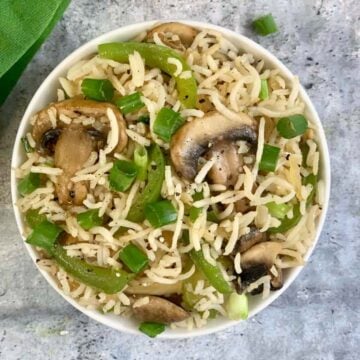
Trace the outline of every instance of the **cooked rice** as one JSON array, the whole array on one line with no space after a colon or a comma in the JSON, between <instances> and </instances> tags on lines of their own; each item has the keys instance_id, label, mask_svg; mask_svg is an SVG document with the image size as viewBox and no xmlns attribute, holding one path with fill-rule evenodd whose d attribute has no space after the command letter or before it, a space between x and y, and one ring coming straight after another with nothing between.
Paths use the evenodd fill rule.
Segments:
<instances>
[{"instance_id":1,"label":"cooked rice","mask_svg":"<svg viewBox=\"0 0 360 360\"><path fill-rule=\"evenodd\" d=\"M39 173L47 180L46 184L18 200L17 205L22 213L36 208L51 221L59 222L70 235L79 239L78 243L64 246L68 255L86 259L101 266L119 268L118 254L129 242L133 242L145 252L151 264L142 275L146 282L174 286L182 282L188 292L199 298L189 318L170 327L191 328L205 326L212 310L226 316L224 296L204 280L200 280L194 285L188 280L195 272L195 266L185 267L183 261L193 249L201 252L208 263L216 266L222 256L231 256L234 273L229 273L223 266L219 267L225 279L232 282L241 272L241 255L236 249L240 237L250 232L253 225L263 232L282 223L271 215L266 204L273 201L278 204L299 202L302 217L298 224L285 233L272 235L271 239L282 243L282 249L268 275L261 277L246 288L247 294L262 286L262 298L269 296L271 276L277 276L280 269L303 265L303 258L315 238L317 220L324 202L324 181L320 179L316 185L314 206L306 206L312 190L312 185L303 186L300 177L319 173L320 154L316 140L316 126L309 120L310 135L306 138L309 149L304 168L299 137L288 139L281 138L274 127L277 118L297 114L305 114L305 105L299 96L300 84L297 76L289 80L282 77L278 69L267 69L263 60L256 59L250 54L241 53L232 43L216 31L204 30L197 34L191 46L184 54L191 70L184 70L181 62L176 58L169 58L168 62L175 70L175 76L186 80L193 75L198 83L198 94L206 97L212 108L231 120L251 123L252 119L244 119L242 111L257 119L258 139L256 155L249 155L250 145L240 140L236 144L238 154L244 159L233 189L221 184L208 184L206 178L215 163L215 158L203 162L194 180L189 182L179 178L171 165L165 165L165 176L161 195L172 202L177 211L177 222L154 230L147 221L136 223L126 219L138 193L143 190L144 183L136 180L125 193L111 191L108 178L114 159L132 160L135 143L148 147L153 141L167 151L170 147L154 133L153 128L158 111L165 106L178 112L189 122L206 115L202 109L184 109L179 101L175 78L169 79L158 69L148 69L137 51L129 55L129 64L123 64L96 56L80 61L70 68L66 76L58 79L62 88L57 89L58 101L81 94L81 83L84 78L109 79L118 93L123 96L139 91L145 107L140 112L126 115L129 144L123 153L113 153L117 145L120 129L113 110L109 107L101 121L110 124L105 149L91 152L87 161L70 179L75 183L86 183L90 191L80 207L64 208L57 201L55 186L63 172L61 168L52 167L53 158L40 155L36 152L28 153L25 161L16 171L17 178L23 178L30 172ZM111 295L97 291L71 278L51 259L41 258L37 265L52 276L63 291L86 307L116 314L129 314L131 306L138 307L149 303L149 296L140 297L132 303L124 291ZM52 128L69 125L73 121L84 126L103 126L93 117L64 112L59 114L54 106L47 109ZM280 147L282 154L274 173L263 174L259 169L264 143ZM97 208L99 216L106 215L107 223L85 231L77 222L75 214ZM267 79L269 87L269 99L260 101L258 97L262 79ZM237 213L237 203L245 200L252 208L246 213ZM189 221L188 210L191 206L202 210L194 222ZM217 209L218 224L207 220L207 210ZM149 113L150 125L136 123L138 116ZM156 32L152 37L157 45L168 46ZM36 148L36 143L30 132L25 135L31 147ZM181 242L185 231L189 230L189 244ZM194 191L204 194L201 200L193 201ZM286 216L291 218L295 215L291 209ZM138 41L142 41L146 35L140 33ZM33 125L37 118L36 114L29 122Z\"/></svg>"}]
</instances>

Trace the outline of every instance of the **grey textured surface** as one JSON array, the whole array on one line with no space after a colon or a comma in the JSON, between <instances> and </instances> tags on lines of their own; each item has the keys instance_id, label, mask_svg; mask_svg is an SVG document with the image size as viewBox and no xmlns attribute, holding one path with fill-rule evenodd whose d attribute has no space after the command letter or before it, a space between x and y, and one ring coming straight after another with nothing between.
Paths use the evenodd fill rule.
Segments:
<instances>
[{"instance_id":1,"label":"grey textured surface","mask_svg":"<svg viewBox=\"0 0 360 360\"><path fill-rule=\"evenodd\" d=\"M305 359L342 360L359 359L360 345L360 242L360 196L360 152L359 148L360 126L359 88L360 80L360 5L358 0L280 0L274 1L222 0L105 0L100 2L88 0L74 0L62 20L29 66L15 89L0 111L0 359L37 359L176 359ZM157 18L164 19L175 17L182 19L193 19L210 22L230 28L254 39L278 56L293 72L298 74L309 93L322 119L330 148L332 164L332 193L331 204L324 230L310 262L287 292L255 318L220 333L193 339L170 341L151 340L144 337L122 334L90 320L70 306L51 289L34 267L23 246L15 224L11 206L9 165L13 143L20 119L34 92L54 66L80 45L96 36L123 25ZM248 29L249 19L269 11L274 14L280 27L279 34L267 38L258 38Z\"/></svg>"}]
</instances>

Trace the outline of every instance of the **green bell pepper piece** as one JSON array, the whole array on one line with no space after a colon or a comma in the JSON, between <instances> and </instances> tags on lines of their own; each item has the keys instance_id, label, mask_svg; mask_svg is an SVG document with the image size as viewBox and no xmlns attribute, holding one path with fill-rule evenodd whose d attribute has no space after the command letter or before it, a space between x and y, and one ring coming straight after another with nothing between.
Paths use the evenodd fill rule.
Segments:
<instances>
[{"instance_id":1,"label":"green bell pepper piece","mask_svg":"<svg viewBox=\"0 0 360 360\"><path fill-rule=\"evenodd\" d=\"M132 206L128 214L127 219L134 222L142 222L145 218L145 214L144 210L146 205L150 203L155 202L160 198L161 189L165 174L165 159L163 153L158 145L153 145L150 149L149 156L148 177L148 181L145 187L142 192L136 197Z\"/></svg>"},{"instance_id":2,"label":"green bell pepper piece","mask_svg":"<svg viewBox=\"0 0 360 360\"><path fill-rule=\"evenodd\" d=\"M277 228L273 227L268 229L269 234L270 233L283 233L287 231L298 224L302 216L300 212L300 207L299 203L298 203L293 206L293 216L291 219L286 217L282 219L281 223Z\"/></svg>"},{"instance_id":3,"label":"green bell pepper piece","mask_svg":"<svg viewBox=\"0 0 360 360\"><path fill-rule=\"evenodd\" d=\"M194 249L190 251L190 257L197 269L201 271L209 282L211 286L213 286L218 292L225 294L230 294L233 290L229 282L225 280L218 266L215 266L206 261L203 254L201 250L196 252Z\"/></svg>"},{"instance_id":4,"label":"green bell pepper piece","mask_svg":"<svg viewBox=\"0 0 360 360\"><path fill-rule=\"evenodd\" d=\"M197 97L197 87L195 78L192 75L190 78L184 79L179 76L175 76L176 66L167 62L171 58L175 58L181 62L183 71L191 71L191 67L187 64L185 59L174 50L166 47L153 44L136 42L121 42L117 43L109 43L98 45L98 52L101 57L111 59L123 63L128 61L130 55L137 51L144 60L146 65L152 68L158 68L169 75L174 77L176 82L180 101L185 108L195 108Z\"/></svg>"}]
</instances>

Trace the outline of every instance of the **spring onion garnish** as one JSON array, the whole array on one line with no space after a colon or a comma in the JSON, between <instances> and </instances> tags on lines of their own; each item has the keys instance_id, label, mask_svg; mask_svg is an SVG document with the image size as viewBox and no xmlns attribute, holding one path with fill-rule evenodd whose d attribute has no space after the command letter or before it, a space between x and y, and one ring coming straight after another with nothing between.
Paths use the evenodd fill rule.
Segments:
<instances>
[{"instance_id":1,"label":"spring onion garnish","mask_svg":"<svg viewBox=\"0 0 360 360\"><path fill-rule=\"evenodd\" d=\"M141 122L145 124L149 124L150 120L150 116L148 115L141 115L138 119L138 120L136 121Z\"/></svg>"},{"instance_id":2,"label":"spring onion garnish","mask_svg":"<svg viewBox=\"0 0 360 360\"><path fill-rule=\"evenodd\" d=\"M25 218L28 225L33 229L38 225L45 220L46 220L46 216L43 214L39 214L39 211L35 209L29 209L25 214Z\"/></svg>"},{"instance_id":3,"label":"spring onion garnish","mask_svg":"<svg viewBox=\"0 0 360 360\"><path fill-rule=\"evenodd\" d=\"M167 108L162 108L159 112L155 120L153 129L155 134L157 134L163 141L170 142L171 137L184 122L184 120L179 113L176 112L171 109Z\"/></svg>"},{"instance_id":4,"label":"spring onion garnish","mask_svg":"<svg viewBox=\"0 0 360 360\"><path fill-rule=\"evenodd\" d=\"M194 223L201 213L202 209L203 208L197 208L193 206L192 206L189 211L189 216L190 220ZM201 192L195 192L195 193L193 196L193 202L204 199L203 198L203 193Z\"/></svg>"},{"instance_id":5,"label":"spring onion garnish","mask_svg":"<svg viewBox=\"0 0 360 360\"><path fill-rule=\"evenodd\" d=\"M175 222L177 218L177 214L176 210L172 204L169 200L162 200L157 202L146 205L145 210L145 216L146 218L154 228L158 228L165 225Z\"/></svg>"},{"instance_id":6,"label":"spring onion garnish","mask_svg":"<svg viewBox=\"0 0 360 360\"><path fill-rule=\"evenodd\" d=\"M246 295L244 294L237 294L236 292L232 292L234 293L231 293L225 305L225 310L226 308L227 315L230 320L243 320L247 319L248 315L248 300Z\"/></svg>"},{"instance_id":7,"label":"spring onion garnish","mask_svg":"<svg viewBox=\"0 0 360 360\"><path fill-rule=\"evenodd\" d=\"M277 26L273 17L271 14L267 14L254 20L252 24L253 28L258 35L264 36L277 32Z\"/></svg>"},{"instance_id":8,"label":"spring onion garnish","mask_svg":"<svg viewBox=\"0 0 360 360\"><path fill-rule=\"evenodd\" d=\"M139 329L142 332L152 338L156 337L156 336L165 331L165 324L158 323L154 322L144 322L140 324Z\"/></svg>"},{"instance_id":9,"label":"spring onion garnish","mask_svg":"<svg viewBox=\"0 0 360 360\"><path fill-rule=\"evenodd\" d=\"M148 159L148 154L146 148L142 146L138 145L137 145L134 152L134 158L135 166L136 164L138 170L137 177L140 181L142 181L146 180L147 175Z\"/></svg>"},{"instance_id":10,"label":"spring onion garnish","mask_svg":"<svg viewBox=\"0 0 360 360\"><path fill-rule=\"evenodd\" d=\"M270 202L266 204L265 204L271 216L275 217L279 219L283 219L290 210L291 210L292 206L288 204L283 204L285 203L278 204L274 202Z\"/></svg>"},{"instance_id":11,"label":"spring onion garnish","mask_svg":"<svg viewBox=\"0 0 360 360\"><path fill-rule=\"evenodd\" d=\"M32 245L40 247L46 249L50 249L55 243L58 237L63 230L57 225L52 223L45 219L44 221L37 225L33 230L26 240L26 242Z\"/></svg>"},{"instance_id":12,"label":"spring onion garnish","mask_svg":"<svg viewBox=\"0 0 360 360\"><path fill-rule=\"evenodd\" d=\"M98 209L92 209L78 214L77 217L77 221L78 223L83 229L88 230L94 227L102 225L103 221L103 219L98 215L99 211Z\"/></svg>"},{"instance_id":13,"label":"spring onion garnish","mask_svg":"<svg viewBox=\"0 0 360 360\"><path fill-rule=\"evenodd\" d=\"M114 190L122 192L127 190L131 186L137 175L138 169L135 163L123 160L115 160L113 166L110 171L109 176L110 187Z\"/></svg>"},{"instance_id":14,"label":"spring onion garnish","mask_svg":"<svg viewBox=\"0 0 360 360\"><path fill-rule=\"evenodd\" d=\"M279 119L276 126L278 131L281 136L287 139L290 139L300 135L304 134L308 127L308 123L306 119L303 115L294 115L290 116Z\"/></svg>"},{"instance_id":15,"label":"spring onion garnish","mask_svg":"<svg viewBox=\"0 0 360 360\"><path fill-rule=\"evenodd\" d=\"M259 164L259 169L263 171L270 172L271 172L275 171L280 151L280 147L271 146L273 145L264 144L263 152L262 155L261 160Z\"/></svg>"},{"instance_id":16,"label":"spring onion garnish","mask_svg":"<svg viewBox=\"0 0 360 360\"><path fill-rule=\"evenodd\" d=\"M269 96L268 83L266 79L262 79L261 82L261 87L259 95L259 97L261 100L265 100L269 98Z\"/></svg>"},{"instance_id":17,"label":"spring onion garnish","mask_svg":"<svg viewBox=\"0 0 360 360\"><path fill-rule=\"evenodd\" d=\"M90 79L88 78L83 80L81 84L81 88L82 92L87 98L99 101L112 101L114 94L114 88L112 84L109 80L103 79Z\"/></svg>"},{"instance_id":18,"label":"spring onion garnish","mask_svg":"<svg viewBox=\"0 0 360 360\"><path fill-rule=\"evenodd\" d=\"M24 196L25 195L30 193L37 189L40 185L40 174L30 172L29 174L19 181L18 186L18 190L20 194Z\"/></svg>"},{"instance_id":19,"label":"spring onion garnish","mask_svg":"<svg viewBox=\"0 0 360 360\"><path fill-rule=\"evenodd\" d=\"M28 139L26 137L22 137L21 140L23 146L26 153L30 153L34 151L34 150L30 145Z\"/></svg>"},{"instance_id":20,"label":"spring onion garnish","mask_svg":"<svg viewBox=\"0 0 360 360\"><path fill-rule=\"evenodd\" d=\"M119 260L120 260L134 273L138 273L142 271L148 265L149 261L149 260L145 253L136 246L133 244L128 244L124 249L123 248L119 254Z\"/></svg>"},{"instance_id":21,"label":"spring onion garnish","mask_svg":"<svg viewBox=\"0 0 360 360\"><path fill-rule=\"evenodd\" d=\"M118 98L114 100L115 103L123 114L126 115L126 114L134 112L144 107L144 104L141 99L142 94L138 92L134 92L134 93L129 95Z\"/></svg>"}]
</instances>

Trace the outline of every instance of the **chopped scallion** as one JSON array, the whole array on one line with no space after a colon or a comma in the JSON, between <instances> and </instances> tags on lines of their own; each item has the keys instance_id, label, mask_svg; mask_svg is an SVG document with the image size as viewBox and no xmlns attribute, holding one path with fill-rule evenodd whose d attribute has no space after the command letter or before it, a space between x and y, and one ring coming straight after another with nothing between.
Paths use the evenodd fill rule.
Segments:
<instances>
[{"instance_id":1,"label":"chopped scallion","mask_svg":"<svg viewBox=\"0 0 360 360\"><path fill-rule=\"evenodd\" d=\"M259 97L261 100L265 100L269 98L269 96L268 83L266 79L262 79L261 82L261 87L259 95Z\"/></svg>"},{"instance_id":2,"label":"chopped scallion","mask_svg":"<svg viewBox=\"0 0 360 360\"><path fill-rule=\"evenodd\" d=\"M306 186L306 185L310 184L312 185L312 189L310 193L307 198L307 206L311 205L315 196L316 191L317 179L317 175L316 175L312 173L302 179L302 184Z\"/></svg>"},{"instance_id":3,"label":"chopped scallion","mask_svg":"<svg viewBox=\"0 0 360 360\"><path fill-rule=\"evenodd\" d=\"M266 36L273 33L277 32L277 26L273 17L270 13L266 15L262 16L254 20L252 24L254 29L256 33L262 36Z\"/></svg>"},{"instance_id":4,"label":"chopped scallion","mask_svg":"<svg viewBox=\"0 0 360 360\"><path fill-rule=\"evenodd\" d=\"M156 336L165 331L166 326L164 324L152 322L144 322L140 324L139 329L142 332L152 338L156 337Z\"/></svg>"},{"instance_id":5,"label":"chopped scallion","mask_svg":"<svg viewBox=\"0 0 360 360\"><path fill-rule=\"evenodd\" d=\"M123 248L119 254L119 259L134 273L138 273L145 269L149 262L149 260L145 253L136 246L133 244L128 244L124 249Z\"/></svg>"},{"instance_id":6,"label":"chopped scallion","mask_svg":"<svg viewBox=\"0 0 360 360\"><path fill-rule=\"evenodd\" d=\"M120 111L125 115L136 111L139 110L144 107L144 104L141 99L142 94L138 92L134 92L133 94L128 95L118 98L114 100L115 104L119 107Z\"/></svg>"},{"instance_id":7,"label":"chopped scallion","mask_svg":"<svg viewBox=\"0 0 360 360\"><path fill-rule=\"evenodd\" d=\"M38 225L45 220L46 220L46 216L43 214L39 214L39 211L35 209L29 209L25 214L25 218L28 225L33 229Z\"/></svg>"},{"instance_id":8,"label":"chopped scallion","mask_svg":"<svg viewBox=\"0 0 360 360\"><path fill-rule=\"evenodd\" d=\"M285 203L278 204L274 202L270 202L266 204L266 206L271 216L275 217L279 219L283 219L286 215L291 209L292 206L288 204L283 204Z\"/></svg>"},{"instance_id":9,"label":"chopped scallion","mask_svg":"<svg viewBox=\"0 0 360 360\"><path fill-rule=\"evenodd\" d=\"M226 302L225 306L228 318L231 320L243 320L247 319L248 315L248 300L246 295L244 294L237 294L236 292L232 292Z\"/></svg>"},{"instance_id":10,"label":"chopped scallion","mask_svg":"<svg viewBox=\"0 0 360 360\"><path fill-rule=\"evenodd\" d=\"M278 131L281 136L287 139L290 139L300 135L304 134L308 127L308 123L305 117L304 116L299 114L300 115L294 115L286 117L279 119L276 126Z\"/></svg>"},{"instance_id":11,"label":"chopped scallion","mask_svg":"<svg viewBox=\"0 0 360 360\"><path fill-rule=\"evenodd\" d=\"M189 216L190 220L194 223L201 213L202 209L203 208L197 208L193 206L192 206L189 211ZM203 193L201 192L195 192L195 193L193 196L193 202L204 199L203 198Z\"/></svg>"},{"instance_id":12,"label":"chopped scallion","mask_svg":"<svg viewBox=\"0 0 360 360\"><path fill-rule=\"evenodd\" d=\"M185 120L181 116L178 112L168 108L162 108L157 115L155 120L153 129L155 134L157 134L163 141L169 142L172 136L183 124Z\"/></svg>"},{"instance_id":13,"label":"chopped scallion","mask_svg":"<svg viewBox=\"0 0 360 360\"><path fill-rule=\"evenodd\" d=\"M275 171L280 151L280 148L272 145L264 144L263 152L262 155L261 160L259 164L259 169L263 171L270 172L271 172Z\"/></svg>"},{"instance_id":14,"label":"chopped scallion","mask_svg":"<svg viewBox=\"0 0 360 360\"><path fill-rule=\"evenodd\" d=\"M26 242L32 245L40 247L46 249L50 249L54 244L60 234L63 230L62 228L55 224L48 221L49 220L45 220L37 225L33 230L26 240Z\"/></svg>"},{"instance_id":15,"label":"chopped scallion","mask_svg":"<svg viewBox=\"0 0 360 360\"><path fill-rule=\"evenodd\" d=\"M20 194L24 196L25 195L30 193L37 189L40 185L41 181L39 173L34 173L30 172L29 174L19 181L18 186L18 190Z\"/></svg>"},{"instance_id":16,"label":"chopped scallion","mask_svg":"<svg viewBox=\"0 0 360 360\"><path fill-rule=\"evenodd\" d=\"M81 86L82 93L88 98L99 101L112 101L114 94L114 88L112 84L109 80L105 79L93 79L87 78L82 81Z\"/></svg>"},{"instance_id":17,"label":"chopped scallion","mask_svg":"<svg viewBox=\"0 0 360 360\"><path fill-rule=\"evenodd\" d=\"M147 176L148 158L148 154L146 148L142 146L138 145L137 145L134 152L134 158L135 166L136 164L138 170L137 177L140 181L144 181L145 180Z\"/></svg>"},{"instance_id":18,"label":"chopped scallion","mask_svg":"<svg viewBox=\"0 0 360 360\"><path fill-rule=\"evenodd\" d=\"M90 210L80 213L77 216L77 221L82 228L86 230L88 230L94 227L102 225L103 219L97 214L99 213L99 209L90 209Z\"/></svg>"},{"instance_id":19,"label":"chopped scallion","mask_svg":"<svg viewBox=\"0 0 360 360\"><path fill-rule=\"evenodd\" d=\"M176 210L172 204L169 200L163 200L153 203L147 204L145 208L145 216L146 218L154 228L158 228L165 225L175 222L177 218L177 214Z\"/></svg>"},{"instance_id":20,"label":"chopped scallion","mask_svg":"<svg viewBox=\"0 0 360 360\"><path fill-rule=\"evenodd\" d=\"M135 163L123 160L115 160L113 166L110 171L109 175L109 179L110 187L114 190L122 192L127 190L131 186L137 175L138 169Z\"/></svg>"}]
</instances>

